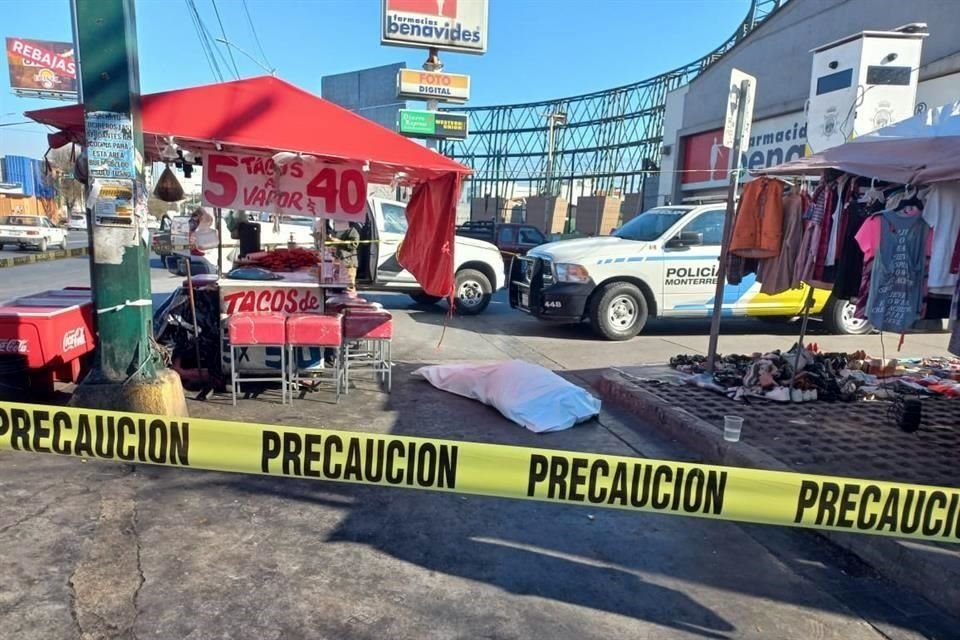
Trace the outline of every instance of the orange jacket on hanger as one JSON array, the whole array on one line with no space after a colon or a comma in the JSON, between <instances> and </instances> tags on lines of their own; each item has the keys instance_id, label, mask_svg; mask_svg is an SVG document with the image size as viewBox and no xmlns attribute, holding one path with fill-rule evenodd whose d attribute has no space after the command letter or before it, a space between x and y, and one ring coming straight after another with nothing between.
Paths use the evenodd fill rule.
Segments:
<instances>
[{"instance_id":1,"label":"orange jacket on hanger","mask_svg":"<svg viewBox=\"0 0 960 640\"><path fill-rule=\"evenodd\" d=\"M782 197L785 183L771 178L759 178L745 184L738 207L731 239L730 251L739 256L746 258L768 258L778 256L781 250L783 225Z\"/></svg>"}]
</instances>

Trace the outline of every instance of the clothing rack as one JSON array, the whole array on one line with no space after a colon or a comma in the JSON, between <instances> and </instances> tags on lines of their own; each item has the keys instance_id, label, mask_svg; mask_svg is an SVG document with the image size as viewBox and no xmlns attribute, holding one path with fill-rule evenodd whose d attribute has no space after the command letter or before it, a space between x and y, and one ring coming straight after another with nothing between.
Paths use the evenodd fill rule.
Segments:
<instances>
[{"instance_id":1,"label":"clothing rack","mask_svg":"<svg viewBox=\"0 0 960 640\"><path fill-rule=\"evenodd\" d=\"M796 346L797 350L794 362L793 376L791 376L789 388L792 401L792 393L797 376L797 372L799 364L808 325L810 311L814 303L814 287L808 284L808 292L804 303L802 315L801 327Z\"/></svg>"}]
</instances>

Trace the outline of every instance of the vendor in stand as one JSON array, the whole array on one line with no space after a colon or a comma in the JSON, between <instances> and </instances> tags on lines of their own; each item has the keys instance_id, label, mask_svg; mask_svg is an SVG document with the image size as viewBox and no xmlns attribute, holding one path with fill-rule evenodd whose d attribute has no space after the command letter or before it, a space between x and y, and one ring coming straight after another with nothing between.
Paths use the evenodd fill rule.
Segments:
<instances>
[{"instance_id":1,"label":"vendor in stand","mask_svg":"<svg viewBox=\"0 0 960 640\"><path fill-rule=\"evenodd\" d=\"M359 224L351 222L342 233L338 233L333 221L328 219L324 223L326 227L325 232L327 239L325 245L334 248L335 255L346 273L347 289L349 293L356 293L356 279L358 264L358 249L360 241ZM324 353L324 359L327 366L333 366L335 362L335 349L326 349ZM319 242L319 233L315 234Z\"/></svg>"},{"instance_id":2,"label":"vendor in stand","mask_svg":"<svg viewBox=\"0 0 960 640\"><path fill-rule=\"evenodd\" d=\"M347 291L351 293L356 293L356 280L358 265L358 249L360 241L360 227L358 223L350 222L348 227L339 234L333 221L326 220L327 227L326 231L327 237L326 245L333 248L336 256L346 273Z\"/></svg>"}]
</instances>

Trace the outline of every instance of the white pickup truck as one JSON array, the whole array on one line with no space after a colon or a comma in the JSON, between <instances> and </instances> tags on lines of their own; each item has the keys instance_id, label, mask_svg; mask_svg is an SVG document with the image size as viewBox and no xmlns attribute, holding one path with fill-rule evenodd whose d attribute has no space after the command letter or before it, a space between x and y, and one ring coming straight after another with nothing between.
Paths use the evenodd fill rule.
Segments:
<instances>
[{"instance_id":1,"label":"white pickup truck","mask_svg":"<svg viewBox=\"0 0 960 640\"><path fill-rule=\"evenodd\" d=\"M45 253L49 248L65 250L67 245L67 230L53 224L46 217L31 215L11 215L0 218L0 250L5 245L15 244L20 250L32 246Z\"/></svg>"},{"instance_id":2,"label":"white pickup truck","mask_svg":"<svg viewBox=\"0 0 960 640\"><path fill-rule=\"evenodd\" d=\"M657 207L634 218L609 237L575 239L541 245L513 261L510 277L510 305L543 320L565 323L589 322L596 335L608 340L627 340L639 334L649 318L708 318L713 309L725 213L724 203L710 205ZM782 319L801 315L809 290L806 286L774 295L761 294L755 274L748 274L738 285L724 284L721 306L724 316ZM864 334L873 330L869 323L854 316L852 303L832 297L830 290L815 290L811 313L821 318L829 331L842 334Z\"/></svg>"},{"instance_id":3,"label":"white pickup truck","mask_svg":"<svg viewBox=\"0 0 960 640\"><path fill-rule=\"evenodd\" d=\"M424 294L414 276L397 263L396 253L407 231L406 207L405 203L374 197L369 197L366 221L361 232L361 243L359 247L357 282L358 289L368 291L395 291L407 293L415 301L422 304L440 303L440 298ZM455 235L454 242L456 312L465 315L475 315L486 309L494 293L505 285L505 265L499 250L492 243ZM268 217L261 221L261 245L275 244L271 239L275 234L280 244L287 244L290 239L298 246L314 246L313 219L281 217L279 235L272 231L274 224ZM224 229L221 234L224 240L222 271L226 272L230 270L238 250L238 241L232 239ZM210 271L215 271L218 251L214 248L203 251L203 258Z\"/></svg>"}]
</instances>

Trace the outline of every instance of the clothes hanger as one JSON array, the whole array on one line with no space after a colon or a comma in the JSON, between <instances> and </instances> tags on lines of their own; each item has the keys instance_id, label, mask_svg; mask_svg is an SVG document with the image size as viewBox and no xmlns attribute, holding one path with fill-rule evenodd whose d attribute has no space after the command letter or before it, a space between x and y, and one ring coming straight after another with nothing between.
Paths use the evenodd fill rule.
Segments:
<instances>
[{"instance_id":1,"label":"clothes hanger","mask_svg":"<svg viewBox=\"0 0 960 640\"><path fill-rule=\"evenodd\" d=\"M910 206L920 207L922 204L918 197L918 189L909 184L907 184L905 188L904 196L895 209L895 211L902 211L905 207Z\"/></svg>"},{"instance_id":2,"label":"clothes hanger","mask_svg":"<svg viewBox=\"0 0 960 640\"><path fill-rule=\"evenodd\" d=\"M870 188L863 194L859 200L860 203L865 204L870 204L876 202L883 202L885 198L884 194L881 190L877 189L877 178L873 177L871 180Z\"/></svg>"}]
</instances>

